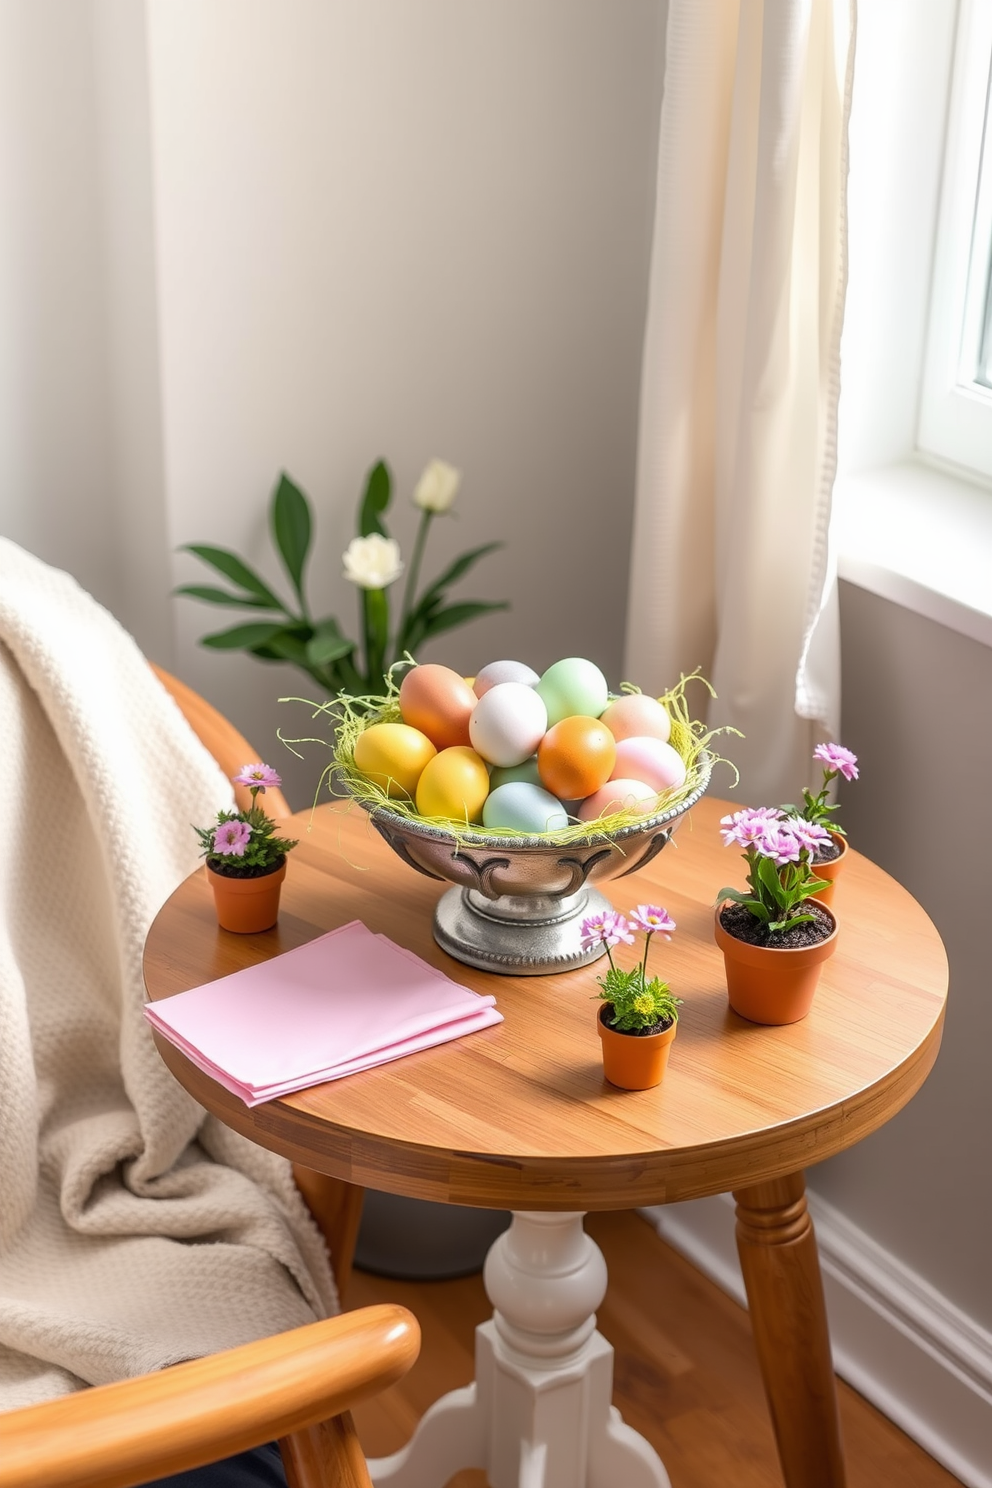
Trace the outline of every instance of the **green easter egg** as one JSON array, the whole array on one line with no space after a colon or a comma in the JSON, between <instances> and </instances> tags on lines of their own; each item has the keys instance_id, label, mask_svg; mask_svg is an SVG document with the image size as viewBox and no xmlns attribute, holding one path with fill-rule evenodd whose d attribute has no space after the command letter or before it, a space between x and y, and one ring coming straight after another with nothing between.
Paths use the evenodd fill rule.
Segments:
<instances>
[{"instance_id":1,"label":"green easter egg","mask_svg":"<svg viewBox=\"0 0 992 1488\"><path fill-rule=\"evenodd\" d=\"M490 777L490 789L495 790L504 784L519 782L541 787L542 783L540 777L537 764L537 758L536 753L518 765L506 767L493 766Z\"/></svg>"},{"instance_id":2,"label":"green easter egg","mask_svg":"<svg viewBox=\"0 0 992 1488\"><path fill-rule=\"evenodd\" d=\"M564 718L577 715L598 718L606 709L609 699L607 682L602 672L594 663L582 658L566 658L555 663L543 673L535 688L547 707L549 729Z\"/></svg>"}]
</instances>

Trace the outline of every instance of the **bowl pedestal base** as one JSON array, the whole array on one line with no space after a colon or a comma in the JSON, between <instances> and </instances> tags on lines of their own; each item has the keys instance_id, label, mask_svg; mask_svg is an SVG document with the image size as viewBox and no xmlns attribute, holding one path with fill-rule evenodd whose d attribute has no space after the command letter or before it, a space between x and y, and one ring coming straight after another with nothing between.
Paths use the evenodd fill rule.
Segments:
<instances>
[{"instance_id":1,"label":"bowl pedestal base","mask_svg":"<svg viewBox=\"0 0 992 1488\"><path fill-rule=\"evenodd\" d=\"M454 887L441 896L434 917L434 939L452 957L478 969L508 975L538 975L579 969L606 954L602 942L590 951L581 947L581 924L588 916L612 911L613 905L597 890L586 885L573 895L557 896L548 894L504 895L490 900L475 889Z\"/></svg>"}]
</instances>

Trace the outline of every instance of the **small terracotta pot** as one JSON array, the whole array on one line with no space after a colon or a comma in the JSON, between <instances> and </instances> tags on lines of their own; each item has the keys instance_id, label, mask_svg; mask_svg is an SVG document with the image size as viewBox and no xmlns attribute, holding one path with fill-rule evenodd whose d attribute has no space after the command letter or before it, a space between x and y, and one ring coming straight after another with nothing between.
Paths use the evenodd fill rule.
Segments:
<instances>
[{"instance_id":1,"label":"small terracotta pot","mask_svg":"<svg viewBox=\"0 0 992 1488\"><path fill-rule=\"evenodd\" d=\"M828 880L828 886L812 896L818 902L825 905L832 904L835 882L843 869L848 851L847 839L838 833L830 832L831 838L841 849L839 856L826 862L811 864L812 870L819 878Z\"/></svg>"},{"instance_id":2,"label":"small terracotta pot","mask_svg":"<svg viewBox=\"0 0 992 1488\"><path fill-rule=\"evenodd\" d=\"M223 929L237 933L256 933L272 928L277 922L281 886L286 874L286 861L280 867L267 874L246 878L236 878L219 874L206 865L207 877L213 889L218 922Z\"/></svg>"},{"instance_id":3,"label":"small terracotta pot","mask_svg":"<svg viewBox=\"0 0 992 1488\"><path fill-rule=\"evenodd\" d=\"M812 946L797 948L779 948L753 945L735 938L724 929L719 916L724 905L718 905L715 914L715 939L724 955L729 1000L733 1011L753 1022L768 1025L784 1025L800 1021L809 1012L824 962L836 949L838 927L836 917L824 906L833 923L833 931L829 937Z\"/></svg>"},{"instance_id":4,"label":"small terracotta pot","mask_svg":"<svg viewBox=\"0 0 992 1488\"><path fill-rule=\"evenodd\" d=\"M626 1090L642 1090L654 1087L661 1083L667 1067L671 1046L677 1031L677 1020L662 1032L641 1036L620 1032L603 1021L612 1009L612 1004L605 1004L600 1010L596 1021L602 1045L604 1075L611 1084Z\"/></svg>"}]
</instances>

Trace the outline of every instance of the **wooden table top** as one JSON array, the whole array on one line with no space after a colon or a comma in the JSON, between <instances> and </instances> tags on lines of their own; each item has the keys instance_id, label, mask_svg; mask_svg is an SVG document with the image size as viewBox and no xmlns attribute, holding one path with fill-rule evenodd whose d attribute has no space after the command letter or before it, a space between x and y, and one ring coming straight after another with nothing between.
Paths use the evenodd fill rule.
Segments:
<instances>
[{"instance_id":1,"label":"wooden table top","mask_svg":"<svg viewBox=\"0 0 992 1488\"><path fill-rule=\"evenodd\" d=\"M837 953L826 962L811 1014L799 1024L773 1029L747 1023L728 1008L722 958L713 941L713 900L724 883L743 885L744 863L735 850L723 847L716 827L728 803L705 797L682 823L674 842L637 874L597 885L624 912L637 903L662 903L678 923L672 942L652 944L650 966L685 1000L665 1082L650 1092L622 1092L603 1081L594 979L605 963L543 977L506 977L478 971L449 958L432 940L432 913L444 885L415 873L392 853L359 809L329 804L293 819L300 844L290 857L278 926L259 936L239 936L218 930L203 868L171 896L148 933L144 965L148 995L155 1000L240 969L355 919L399 942L474 991L495 994L504 1023L387 1065L248 1109L157 1035L160 1053L179 1080L205 1107L251 1139L312 1168L375 1189L454 1203L524 1209L617 1209L718 1193L795 1172L843 1150L887 1121L921 1086L938 1052L946 994L947 964L941 941L925 912L898 883L858 853L850 852L833 904L841 924Z\"/></svg>"}]
</instances>

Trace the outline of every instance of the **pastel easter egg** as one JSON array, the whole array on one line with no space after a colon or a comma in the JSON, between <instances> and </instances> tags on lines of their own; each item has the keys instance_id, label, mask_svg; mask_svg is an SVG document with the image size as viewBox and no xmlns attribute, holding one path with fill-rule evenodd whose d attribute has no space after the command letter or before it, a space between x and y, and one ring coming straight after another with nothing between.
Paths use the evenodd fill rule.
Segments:
<instances>
[{"instance_id":1,"label":"pastel easter egg","mask_svg":"<svg viewBox=\"0 0 992 1488\"><path fill-rule=\"evenodd\" d=\"M438 752L424 768L416 788L416 807L421 816L448 818L467 823L479 822L489 790L489 774L485 762L470 746L452 746Z\"/></svg>"},{"instance_id":2,"label":"pastel easter egg","mask_svg":"<svg viewBox=\"0 0 992 1488\"><path fill-rule=\"evenodd\" d=\"M480 699L491 687L503 683L512 682L533 686L540 680L539 675L525 664L511 660L502 660L487 664L479 671L474 680L474 690Z\"/></svg>"},{"instance_id":3,"label":"pastel easter egg","mask_svg":"<svg viewBox=\"0 0 992 1488\"><path fill-rule=\"evenodd\" d=\"M406 796L412 798L424 768L437 753L435 745L420 731L404 723L388 722L369 725L355 743L354 756L356 767L370 780L381 787L391 797Z\"/></svg>"},{"instance_id":4,"label":"pastel easter egg","mask_svg":"<svg viewBox=\"0 0 992 1488\"><path fill-rule=\"evenodd\" d=\"M655 737L666 743L670 739L671 719L664 705L653 697L643 694L626 694L612 701L601 716L601 720L610 730L617 741L632 737Z\"/></svg>"},{"instance_id":5,"label":"pastel easter egg","mask_svg":"<svg viewBox=\"0 0 992 1488\"><path fill-rule=\"evenodd\" d=\"M609 701L607 682L601 670L593 663L582 658L566 658L555 663L543 673L535 688L547 707L549 728L569 716L576 715L597 718L603 713Z\"/></svg>"},{"instance_id":6,"label":"pastel easter egg","mask_svg":"<svg viewBox=\"0 0 992 1488\"><path fill-rule=\"evenodd\" d=\"M439 750L458 745L470 745L469 718L478 700L473 689L463 677L452 669L441 665L428 663L412 667L404 676L400 686L399 703L403 722L423 732Z\"/></svg>"},{"instance_id":7,"label":"pastel easter egg","mask_svg":"<svg viewBox=\"0 0 992 1488\"><path fill-rule=\"evenodd\" d=\"M589 716L570 715L551 727L543 737L537 751L538 765L543 786L562 801L588 797L609 779L615 761L617 746L610 731L602 724Z\"/></svg>"},{"instance_id":8,"label":"pastel easter egg","mask_svg":"<svg viewBox=\"0 0 992 1488\"><path fill-rule=\"evenodd\" d=\"M656 738L648 737L632 737L617 742L615 763L610 779L633 779L643 781L659 792L681 786L686 778L686 766L681 757L671 745Z\"/></svg>"},{"instance_id":9,"label":"pastel easter egg","mask_svg":"<svg viewBox=\"0 0 992 1488\"><path fill-rule=\"evenodd\" d=\"M541 782L536 753L520 764L510 767L494 767L490 773L490 789L494 790L505 784L512 782L524 782L537 786L541 786Z\"/></svg>"},{"instance_id":10,"label":"pastel easter egg","mask_svg":"<svg viewBox=\"0 0 992 1488\"><path fill-rule=\"evenodd\" d=\"M520 682L502 682L490 687L478 701L468 721L471 746L485 759L496 766L507 767L519 765L535 752L547 729L547 713L544 703L533 688Z\"/></svg>"},{"instance_id":11,"label":"pastel easter egg","mask_svg":"<svg viewBox=\"0 0 992 1488\"><path fill-rule=\"evenodd\" d=\"M580 821L590 822L635 808L639 814L649 815L657 806L659 792L645 782L631 779L618 779L609 781L579 805L576 814Z\"/></svg>"},{"instance_id":12,"label":"pastel easter egg","mask_svg":"<svg viewBox=\"0 0 992 1488\"><path fill-rule=\"evenodd\" d=\"M518 781L505 783L491 792L483 806L483 825L494 832L504 829L533 833L540 833L560 830L568 826L568 817L561 803L545 789L527 783Z\"/></svg>"}]
</instances>

